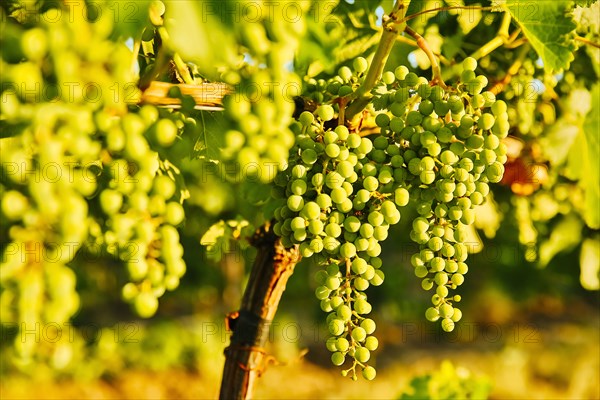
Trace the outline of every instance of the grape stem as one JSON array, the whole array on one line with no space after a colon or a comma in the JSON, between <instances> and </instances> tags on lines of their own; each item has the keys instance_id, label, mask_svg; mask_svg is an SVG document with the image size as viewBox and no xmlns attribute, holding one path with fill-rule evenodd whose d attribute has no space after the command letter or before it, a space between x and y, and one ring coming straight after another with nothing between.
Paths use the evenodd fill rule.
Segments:
<instances>
[{"instance_id":1,"label":"grape stem","mask_svg":"<svg viewBox=\"0 0 600 400\"><path fill-rule=\"evenodd\" d=\"M494 11L496 9L493 7L469 6L450 6L446 7L440 7L424 10L410 15L397 22L400 23L404 23L421 15L428 13L438 12L442 11L461 10L467 9L468 10Z\"/></svg>"},{"instance_id":2,"label":"grape stem","mask_svg":"<svg viewBox=\"0 0 600 400\"><path fill-rule=\"evenodd\" d=\"M511 43L515 40L520 31L518 28L511 36L509 33L509 28L511 20L512 19L510 13L505 12L501 25L495 38L490 41L479 48L479 49L470 55L477 60L478 60L486 56L498 48L503 45L507 45Z\"/></svg>"},{"instance_id":3,"label":"grape stem","mask_svg":"<svg viewBox=\"0 0 600 400\"><path fill-rule=\"evenodd\" d=\"M431 84L436 83L444 89L448 88L443 80L440 67L436 57L431 49L431 48L425 38L408 26L405 27L405 32L411 36L416 39L416 43L421 50L425 52L431 64L432 70L432 79Z\"/></svg>"},{"instance_id":4,"label":"grape stem","mask_svg":"<svg viewBox=\"0 0 600 400\"><path fill-rule=\"evenodd\" d=\"M356 92L354 98L346 110L346 120L350 120L363 111L372 97L371 91L375 86L376 82L381 78L385 65L397 38L407 24L404 22L398 23L399 20L403 19L406 13L410 0L398 0L389 15L383 17L382 25L383 31L376 51L363 82Z\"/></svg>"},{"instance_id":5,"label":"grape stem","mask_svg":"<svg viewBox=\"0 0 600 400\"><path fill-rule=\"evenodd\" d=\"M600 49L600 43L597 43L593 42L586 38L576 35L574 39L583 43L591 46Z\"/></svg>"}]
</instances>

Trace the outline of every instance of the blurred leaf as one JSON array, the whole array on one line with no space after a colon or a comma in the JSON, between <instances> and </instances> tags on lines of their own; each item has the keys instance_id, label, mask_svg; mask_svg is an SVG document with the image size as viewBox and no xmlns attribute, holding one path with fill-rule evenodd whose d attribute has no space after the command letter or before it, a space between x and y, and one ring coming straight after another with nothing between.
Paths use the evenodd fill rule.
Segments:
<instances>
[{"instance_id":1,"label":"blurred leaf","mask_svg":"<svg viewBox=\"0 0 600 400\"><path fill-rule=\"evenodd\" d=\"M553 1L535 1L507 0L504 4L523 31L524 34L543 61L545 68L551 71L566 69L574 58L573 53L574 47L571 35L576 26L569 12L572 6L570 1L557 0Z\"/></svg>"},{"instance_id":2,"label":"blurred leaf","mask_svg":"<svg viewBox=\"0 0 600 400\"><path fill-rule=\"evenodd\" d=\"M333 73L335 68L354 59L358 56L363 55L374 49L378 42L380 34L380 28L376 25L377 19L375 11L382 1L358 1L353 4L341 2L335 7L331 7L332 2L315 2L311 11L312 15L306 19L307 23L307 34L304 38L299 52L296 57L295 64L299 73L305 73L312 78L323 72Z\"/></svg>"},{"instance_id":3,"label":"blurred leaf","mask_svg":"<svg viewBox=\"0 0 600 400\"><path fill-rule=\"evenodd\" d=\"M474 6L477 4L472 4L470 9L465 10L461 9L451 10L450 9L449 14L453 15L457 15L458 23L464 35L468 34L472 30L480 23L482 16L482 11ZM464 1L460 0L455 0L451 3L453 7L454 6L465 6Z\"/></svg>"},{"instance_id":4,"label":"blurred leaf","mask_svg":"<svg viewBox=\"0 0 600 400\"><path fill-rule=\"evenodd\" d=\"M580 282L583 287L588 290L600 290L600 235L593 239L587 239L583 242L580 255Z\"/></svg>"},{"instance_id":5,"label":"blurred leaf","mask_svg":"<svg viewBox=\"0 0 600 400\"><path fill-rule=\"evenodd\" d=\"M488 378L484 376L473 376L470 371L465 368L459 367L455 367L449 360L444 360L441 364L440 369L429 374L416 377L411 380L409 392L401 395L400 399L404 400L431 399L441 400L452 399L487 399L491 389L491 385Z\"/></svg>"},{"instance_id":6,"label":"blurred leaf","mask_svg":"<svg viewBox=\"0 0 600 400\"><path fill-rule=\"evenodd\" d=\"M548 160L554 167L562 164L566 161L568 155L580 132L580 127L575 123L564 118L561 118L553 125L549 129L542 139L540 139L540 145L544 153ZM579 149L572 148L577 154Z\"/></svg>"},{"instance_id":7,"label":"blurred leaf","mask_svg":"<svg viewBox=\"0 0 600 400\"><path fill-rule=\"evenodd\" d=\"M125 38L134 37L138 37L149 22L149 7L152 2L145 0L133 0L128 2L118 1L111 1L107 8L102 10L104 13L110 10L114 13L113 17L115 22L115 30L120 36ZM93 4L88 10L94 11L98 7Z\"/></svg>"},{"instance_id":8,"label":"blurred leaf","mask_svg":"<svg viewBox=\"0 0 600 400\"><path fill-rule=\"evenodd\" d=\"M593 4L594 3L598 4L597 3L598 0L574 0L575 4L582 7L587 7Z\"/></svg>"},{"instance_id":9,"label":"blurred leaf","mask_svg":"<svg viewBox=\"0 0 600 400\"><path fill-rule=\"evenodd\" d=\"M546 267L556 254L570 249L581 243L581 231L583 227L583 224L580 219L573 214L570 214L562 219L553 229L549 239L541 244L539 250L539 266L542 268Z\"/></svg>"},{"instance_id":10,"label":"blurred leaf","mask_svg":"<svg viewBox=\"0 0 600 400\"><path fill-rule=\"evenodd\" d=\"M583 165L582 171L584 171L582 179L586 197L586 211L584 217L586 224L593 229L600 229L600 168L599 164L600 160L600 84L596 84L592 89L592 107L585 120L583 130L586 144L582 153Z\"/></svg>"},{"instance_id":11,"label":"blurred leaf","mask_svg":"<svg viewBox=\"0 0 600 400\"><path fill-rule=\"evenodd\" d=\"M202 237L200 241L201 245L206 246L207 252L207 257L215 261L220 261L223 255L236 249L243 249L248 247L248 241L242 240L254 230L248 221L239 216L234 220L222 220L212 225ZM238 241L236 246L233 245L233 241Z\"/></svg>"},{"instance_id":12,"label":"blurred leaf","mask_svg":"<svg viewBox=\"0 0 600 400\"><path fill-rule=\"evenodd\" d=\"M501 223L503 215L498 211L498 205L494 200L493 194L491 193L486 197L486 201L481 205L475 208L475 212L476 216L474 224L474 228L482 230L487 238L491 239L495 237Z\"/></svg>"},{"instance_id":13,"label":"blurred leaf","mask_svg":"<svg viewBox=\"0 0 600 400\"><path fill-rule=\"evenodd\" d=\"M196 63L200 72L209 76L214 75L217 66L234 64L237 58L235 53L237 48L232 26L230 19L234 17L230 13L218 12L227 9L235 10L236 6L228 1L217 2L204 0L198 1L183 1L167 0L167 11L165 21L165 25L175 49L185 59Z\"/></svg>"}]
</instances>

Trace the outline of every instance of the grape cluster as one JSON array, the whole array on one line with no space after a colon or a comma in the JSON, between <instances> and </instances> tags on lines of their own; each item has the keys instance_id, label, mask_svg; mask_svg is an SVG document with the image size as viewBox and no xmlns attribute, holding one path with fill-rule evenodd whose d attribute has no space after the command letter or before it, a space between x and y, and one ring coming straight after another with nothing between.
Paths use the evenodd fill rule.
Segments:
<instances>
[{"instance_id":1,"label":"grape cluster","mask_svg":"<svg viewBox=\"0 0 600 400\"><path fill-rule=\"evenodd\" d=\"M455 305L460 299L459 295L450 296L449 292L462 284L468 268L466 262L468 249L465 243L466 227L474 222L474 208L483 203L489 192L489 183L499 182L503 176L507 150L501 139L507 136L509 127L506 103L497 100L491 92L481 92L488 82L484 76L475 74L477 63L473 58L466 58L462 64L463 69L459 82L453 87L431 86L425 78L420 78L403 66L383 74L382 80L387 90L373 102L386 111L376 115L375 122L381 129L382 137L390 137L401 146L396 165L401 176L401 185L415 200L419 216L414 219L409 237L420 246L420 251L412 256L411 261L416 276L422 279L422 289L429 290L435 287L435 293L432 297L432 306L426 310L426 318L431 321L441 320L442 329L450 332L463 315Z\"/></svg>"},{"instance_id":2,"label":"grape cluster","mask_svg":"<svg viewBox=\"0 0 600 400\"><path fill-rule=\"evenodd\" d=\"M253 15L246 18L242 16L241 23L235 24L237 41L251 60L240 66L236 65L224 72L222 80L234 87L235 91L224 98L224 113L229 125L224 134L221 156L226 162L224 171L227 176L236 180L243 180L247 178L265 183L271 182L277 173L287 165L287 156L294 143L294 135L290 128L295 105L293 98L299 94L301 89L301 82L298 76L287 68L299 43L299 37L305 29L305 21L303 17L293 21L288 18L270 17L265 13L259 21ZM285 3L273 3L268 14L285 15L286 9ZM307 11L311 2L300 2L303 11Z\"/></svg>"},{"instance_id":3,"label":"grape cluster","mask_svg":"<svg viewBox=\"0 0 600 400\"><path fill-rule=\"evenodd\" d=\"M172 290L179 286L179 280L187 267L182 259L183 248L179 242L179 233L175 227L183 222L185 216L175 181L160 165L161 161L156 151L151 149L153 141L166 148L175 141L184 123L178 114L160 110L148 105L142 107L138 114L128 114L120 118L110 118L100 114L97 119L102 130L107 151L102 164L103 169L99 174L99 179L103 180L102 190L95 199L98 203L96 209L102 210L96 219L101 222L94 227L108 229L94 229L91 242L94 247L105 250L125 263L131 281L124 286L122 292L124 298L132 303L139 316L150 317L155 313L158 306L157 299L167 290Z\"/></svg>"},{"instance_id":4,"label":"grape cluster","mask_svg":"<svg viewBox=\"0 0 600 400\"><path fill-rule=\"evenodd\" d=\"M94 17L78 11L57 21L53 16L42 16L29 21L26 14L18 24L12 17L2 22L7 34L2 47L2 107L3 137L0 141L0 235L5 238L0 248L2 252L2 315L12 322L24 322L29 328L40 322L63 323L79 309L74 266L86 264L90 253L125 264L131 281L123 289L123 293L141 316L150 316L156 311L157 299L165 289L175 289L185 269L176 226L183 221L184 215L173 179L167 175L156 150L177 147L181 134L191 123L172 112L160 113L154 106L130 107L126 104L138 92L131 66L131 53L123 44L112 41L115 19L109 8L104 8ZM16 340L15 345L23 358L34 357L36 342Z\"/></svg>"},{"instance_id":5,"label":"grape cluster","mask_svg":"<svg viewBox=\"0 0 600 400\"><path fill-rule=\"evenodd\" d=\"M369 64L365 58L361 57L356 57L352 63L352 68L349 66L343 66L339 69L337 74L329 79L320 79L310 78L305 81L303 93L309 98L319 104L331 102L337 98L348 96L355 92L364 80Z\"/></svg>"},{"instance_id":6,"label":"grape cluster","mask_svg":"<svg viewBox=\"0 0 600 400\"><path fill-rule=\"evenodd\" d=\"M298 245L302 257L313 257L322 268L317 272L316 279L319 285L315 293L321 304L322 310L328 313L327 322L331 335L326 346L332 353L332 363L342 366L347 358L353 359L352 365L341 373L356 379L356 368L361 367L364 378L371 379L375 378L375 369L367 364L373 351L378 347L378 339L373 335L376 326L374 321L366 316L373 309L364 292L368 287L380 285L383 281L382 261L379 257L381 250L380 242L387 238L389 227L399 222L401 217L398 207L408 203L408 194L396 184L394 163L401 149L386 137L378 137L374 140L350 132L346 126L339 125L332 129L325 128L326 123L335 123L336 110L331 105L320 105L314 115L306 111L299 116L297 143L290 153L290 167L276 176L272 196L282 204L274 212L276 222L273 229L286 247Z\"/></svg>"}]
</instances>

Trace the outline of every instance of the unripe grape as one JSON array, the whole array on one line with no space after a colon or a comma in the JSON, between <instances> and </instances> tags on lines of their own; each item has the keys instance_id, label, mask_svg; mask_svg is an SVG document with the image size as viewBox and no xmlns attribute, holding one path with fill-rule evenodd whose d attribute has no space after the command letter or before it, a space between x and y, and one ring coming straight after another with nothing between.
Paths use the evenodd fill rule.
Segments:
<instances>
[{"instance_id":1,"label":"unripe grape","mask_svg":"<svg viewBox=\"0 0 600 400\"><path fill-rule=\"evenodd\" d=\"M437 272L434 278L434 281L438 286L447 284L448 282L448 274L444 272Z\"/></svg>"},{"instance_id":2,"label":"unripe grape","mask_svg":"<svg viewBox=\"0 0 600 400\"><path fill-rule=\"evenodd\" d=\"M378 286L382 284L384 280L385 276L382 270L374 270L374 276L368 281L374 286Z\"/></svg>"},{"instance_id":3,"label":"unripe grape","mask_svg":"<svg viewBox=\"0 0 600 400\"><path fill-rule=\"evenodd\" d=\"M355 350L354 358L358 361L364 363L368 361L370 358L370 351L365 347L360 347Z\"/></svg>"},{"instance_id":4,"label":"unripe grape","mask_svg":"<svg viewBox=\"0 0 600 400\"><path fill-rule=\"evenodd\" d=\"M460 309L456 308L454 308L454 312L451 318L453 322L458 322L462 317L462 312Z\"/></svg>"},{"instance_id":5,"label":"unripe grape","mask_svg":"<svg viewBox=\"0 0 600 400\"><path fill-rule=\"evenodd\" d=\"M320 105L316 110L316 115L323 121L328 121L333 119L334 117L334 110L332 106L325 104L324 105Z\"/></svg>"},{"instance_id":6,"label":"unripe grape","mask_svg":"<svg viewBox=\"0 0 600 400\"><path fill-rule=\"evenodd\" d=\"M405 80L406 77L409 72L408 68L406 66L402 65L396 68L394 72L395 77L400 81L401 80Z\"/></svg>"},{"instance_id":7,"label":"unripe grape","mask_svg":"<svg viewBox=\"0 0 600 400\"><path fill-rule=\"evenodd\" d=\"M329 330L330 333L335 336L339 336L343 334L345 330L345 324L343 320L336 318L335 318L330 321L328 326Z\"/></svg>"},{"instance_id":8,"label":"unripe grape","mask_svg":"<svg viewBox=\"0 0 600 400\"><path fill-rule=\"evenodd\" d=\"M114 214L119 211L122 206L123 202L123 198L122 194L115 190L110 189L106 189L100 193L100 204L103 210L106 214L110 215Z\"/></svg>"},{"instance_id":9,"label":"unripe grape","mask_svg":"<svg viewBox=\"0 0 600 400\"><path fill-rule=\"evenodd\" d=\"M372 311L372 307L367 301L363 299L360 299L355 301L354 306L354 310L359 314L368 314Z\"/></svg>"},{"instance_id":10,"label":"unripe grape","mask_svg":"<svg viewBox=\"0 0 600 400\"><path fill-rule=\"evenodd\" d=\"M477 67L477 60L472 57L468 57L463 60L462 65L463 70L467 70L474 71Z\"/></svg>"},{"instance_id":11,"label":"unripe grape","mask_svg":"<svg viewBox=\"0 0 600 400\"><path fill-rule=\"evenodd\" d=\"M426 277L429 273L429 272L426 266L422 265L424 266L419 266L415 267L414 273L416 277L421 278L422 278Z\"/></svg>"},{"instance_id":12,"label":"unripe grape","mask_svg":"<svg viewBox=\"0 0 600 400\"><path fill-rule=\"evenodd\" d=\"M447 332L451 332L454 328L455 324L450 318L444 318L441 323L442 329Z\"/></svg>"},{"instance_id":13,"label":"unripe grape","mask_svg":"<svg viewBox=\"0 0 600 400\"><path fill-rule=\"evenodd\" d=\"M382 80L385 84L389 85L393 84L395 80L395 76L393 72L389 71L385 71L382 75Z\"/></svg>"},{"instance_id":14,"label":"unripe grape","mask_svg":"<svg viewBox=\"0 0 600 400\"><path fill-rule=\"evenodd\" d=\"M374 379L376 376L376 372L375 368L371 367L372 366L368 366L363 369L362 374L365 379L369 380L369 381Z\"/></svg>"},{"instance_id":15,"label":"unripe grape","mask_svg":"<svg viewBox=\"0 0 600 400\"><path fill-rule=\"evenodd\" d=\"M463 275L459 273L456 273L452 275L451 282L456 285L459 286L464 282L464 277Z\"/></svg>"},{"instance_id":16,"label":"unripe grape","mask_svg":"<svg viewBox=\"0 0 600 400\"><path fill-rule=\"evenodd\" d=\"M449 318L453 315L454 311L454 309L451 305L447 304L442 304L439 308L439 313L442 318Z\"/></svg>"},{"instance_id":17,"label":"unripe grape","mask_svg":"<svg viewBox=\"0 0 600 400\"><path fill-rule=\"evenodd\" d=\"M376 327L376 326L375 322L371 319L370 318L366 318L360 323L360 327L364 329L366 334L370 335L371 334L375 331Z\"/></svg>"},{"instance_id":18,"label":"unripe grape","mask_svg":"<svg viewBox=\"0 0 600 400\"><path fill-rule=\"evenodd\" d=\"M349 321L352 316L352 311L348 305L342 304L336 309L336 313L339 318L344 321Z\"/></svg>"},{"instance_id":19,"label":"unripe grape","mask_svg":"<svg viewBox=\"0 0 600 400\"><path fill-rule=\"evenodd\" d=\"M340 250L340 256L348 259L352 258L356 256L356 248L353 243L345 243L341 245Z\"/></svg>"},{"instance_id":20,"label":"unripe grape","mask_svg":"<svg viewBox=\"0 0 600 400\"><path fill-rule=\"evenodd\" d=\"M380 212L376 211L372 211L368 216L368 221L372 226L376 227L381 225L384 221L384 217Z\"/></svg>"},{"instance_id":21,"label":"unripe grape","mask_svg":"<svg viewBox=\"0 0 600 400\"><path fill-rule=\"evenodd\" d=\"M154 315L158 308L158 301L156 297L152 294L148 292L141 292L135 299L133 304L135 311L140 317L144 318L148 318Z\"/></svg>"},{"instance_id":22,"label":"unripe grape","mask_svg":"<svg viewBox=\"0 0 600 400\"><path fill-rule=\"evenodd\" d=\"M167 147L173 144L177 136L178 131L177 127L174 122L168 119L161 119L156 123L155 129L156 139L161 146Z\"/></svg>"},{"instance_id":23,"label":"unripe grape","mask_svg":"<svg viewBox=\"0 0 600 400\"><path fill-rule=\"evenodd\" d=\"M358 57L353 60L353 67L355 71L356 72L360 74L361 73L365 72L368 68L368 64L367 60L363 57Z\"/></svg>"},{"instance_id":24,"label":"unripe grape","mask_svg":"<svg viewBox=\"0 0 600 400\"><path fill-rule=\"evenodd\" d=\"M331 290L326 286L318 286L315 291L315 295L319 300L323 300L329 297L329 295L331 292ZM329 277L325 278L328 279L329 279Z\"/></svg>"},{"instance_id":25,"label":"unripe grape","mask_svg":"<svg viewBox=\"0 0 600 400\"><path fill-rule=\"evenodd\" d=\"M352 331L351 335L354 340L358 342L363 342L365 339L367 335L365 330L361 327L355 327Z\"/></svg>"},{"instance_id":26,"label":"unripe grape","mask_svg":"<svg viewBox=\"0 0 600 400\"><path fill-rule=\"evenodd\" d=\"M353 260L351 264L351 268L354 273L359 275L364 273L367 269L368 263L363 259L359 257L358 257Z\"/></svg>"},{"instance_id":27,"label":"unripe grape","mask_svg":"<svg viewBox=\"0 0 600 400\"><path fill-rule=\"evenodd\" d=\"M345 356L340 352L333 352L331 356L331 360L334 365L338 366L342 365L345 361Z\"/></svg>"},{"instance_id":28,"label":"unripe grape","mask_svg":"<svg viewBox=\"0 0 600 400\"><path fill-rule=\"evenodd\" d=\"M440 317L439 312L436 308L432 307L429 307L426 311L425 315L427 320L433 322L437 321Z\"/></svg>"}]
</instances>

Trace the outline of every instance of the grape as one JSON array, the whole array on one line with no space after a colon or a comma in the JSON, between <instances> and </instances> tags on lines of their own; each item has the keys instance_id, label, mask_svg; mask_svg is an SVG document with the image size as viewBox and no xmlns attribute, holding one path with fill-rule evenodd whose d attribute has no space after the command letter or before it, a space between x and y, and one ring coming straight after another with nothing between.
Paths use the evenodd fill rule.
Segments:
<instances>
[{"instance_id":1,"label":"grape","mask_svg":"<svg viewBox=\"0 0 600 400\"><path fill-rule=\"evenodd\" d=\"M156 297L152 294L147 292L141 292L135 299L133 305L135 310L137 314L143 318L148 318L154 315L158 308L158 301Z\"/></svg>"},{"instance_id":2,"label":"grape","mask_svg":"<svg viewBox=\"0 0 600 400\"><path fill-rule=\"evenodd\" d=\"M331 360L334 365L338 366L342 365L345 361L345 356L340 352L334 352L331 357Z\"/></svg>"},{"instance_id":3,"label":"grape","mask_svg":"<svg viewBox=\"0 0 600 400\"><path fill-rule=\"evenodd\" d=\"M368 366L364 368L362 372L364 378L370 381L371 380L375 379L376 375L376 369L370 366Z\"/></svg>"},{"instance_id":4,"label":"grape","mask_svg":"<svg viewBox=\"0 0 600 400\"><path fill-rule=\"evenodd\" d=\"M365 330L361 327L355 327L352 331L351 335L353 339L357 341L358 342L363 342L365 339L367 335Z\"/></svg>"},{"instance_id":5,"label":"grape","mask_svg":"<svg viewBox=\"0 0 600 400\"><path fill-rule=\"evenodd\" d=\"M368 68L368 63L366 59L362 57L357 57L357 58L353 60L353 67L355 71L356 72L360 74L361 73L365 72Z\"/></svg>"},{"instance_id":6,"label":"grape","mask_svg":"<svg viewBox=\"0 0 600 400\"><path fill-rule=\"evenodd\" d=\"M357 361L364 363L368 361L370 358L370 350L365 347L360 347L356 349L354 357ZM360 328L355 328L358 329L362 329Z\"/></svg>"}]
</instances>

